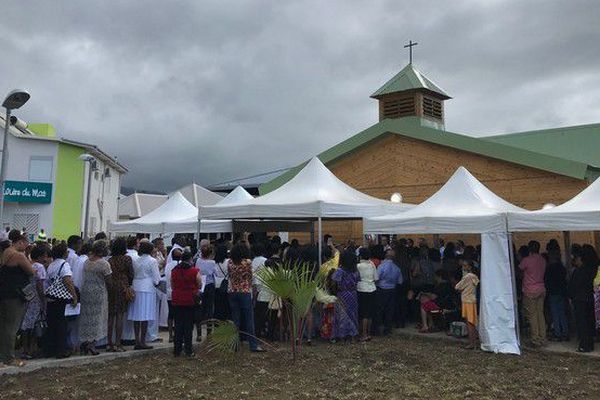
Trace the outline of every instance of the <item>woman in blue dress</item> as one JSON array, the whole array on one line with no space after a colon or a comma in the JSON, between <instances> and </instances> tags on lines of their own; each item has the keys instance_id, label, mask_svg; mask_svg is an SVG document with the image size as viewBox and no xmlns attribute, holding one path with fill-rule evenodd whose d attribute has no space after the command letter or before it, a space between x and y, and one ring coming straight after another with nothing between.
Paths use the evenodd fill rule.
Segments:
<instances>
[{"instance_id":1,"label":"woman in blue dress","mask_svg":"<svg viewBox=\"0 0 600 400\"><path fill-rule=\"evenodd\" d=\"M357 259L355 253L348 250L341 254L340 263L340 267L333 273L332 280L335 284L337 290L336 294L338 299L335 305L332 339L351 339L358 336L358 303L356 286L359 280L359 275L357 269Z\"/></svg>"}]
</instances>

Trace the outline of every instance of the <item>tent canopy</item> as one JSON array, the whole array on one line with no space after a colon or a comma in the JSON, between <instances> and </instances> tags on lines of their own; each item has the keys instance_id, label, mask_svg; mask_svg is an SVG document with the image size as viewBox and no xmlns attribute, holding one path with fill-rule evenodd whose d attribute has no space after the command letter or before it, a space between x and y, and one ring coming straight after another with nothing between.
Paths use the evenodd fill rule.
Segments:
<instances>
[{"instance_id":1,"label":"tent canopy","mask_svg":"<svg viewBox=\"0 0 600 400\"><path fill-rule=\"evenodd\" d=\"M254 197L249 193L241 186L238 186L225 197L216 204L221 205L229 205L239 203L241 203L245 201L252 200Z\"/></svg>"},{"instance_id":2,"label":"tent canopy","mask_svg":"<svg viewBox=\"0 0 600 400\"><path fill-rule=\"evenodd\" d=\"M521 209L507 202L493 193L464 168L460 167L444 185L435 194L419 205L403 213L392 215L365 219L365 231L372 233L480 233L482 239L480 321L479 328L482 350L520 355L519 342L516 333L515 302L512 273L509 238L506 229L506 214L511 211L520 211Z\"/></svg>"},{"instance_id":3,"label":"tent canopy","mask_svg":"<svg viewBox=\"0 0 600 400\"><path fill-rule=\"evenodd\" d=\"M506 220L504 214L511 211L516 212L523 210L496 195L480 182L465 167L459 167L448 181L434 194L424 202L402 213L365 219L365 233L393 234L400 233L428 233L432 234L459 233L506 232Z\"/></svg>"},{"instance_id":4,"label":"tent canopy","mask_svg":"<svg viewBox=\"0 0 600 400\"><path fill-rule=\"evenodd\" d=\"M165 228L167 232L187 233L197 233L198 227L198 210L194 206L194 213L183 220L179 221L171 222L165 224ZM234 231L231 220L201 220L201 233L226 233ZM234 204L254 198L243 187L238 186L225 197L220 200L217 204ZM209 229L214 229L219 227L219 230L206 230ZM206 221L208 221L208 225L204 225ZM220 222L220 226L216 225Z\"/></svg>"},{"instance_id":5,"label":"tent canopy","mask_svg":"<svg viewBox=\"0 0 600 400\"><path fill-rule=\"evenodd\" d=\"M570 200L558 206L552 208L533 211L512 212L508 214L508 227L509 231L594 231L600 229L600 179L597 179L585 189Z\"/></svg>"},{"instance_id":6,"label":"tent canopy","mask_svg":"<svg viewBox=\"0 0 600 400\"><path fill-rule=\"evenodd\" d=\"M216 204L224 198L222 196L194 183L192 183L177 190L176 192L180 192L190 203L196 207L203 205L212 205Z\"/></svg>"},{"instance_id":7,"label":"tent canopy","mask_svg":"<svg viewBox=\"0 0 600 400\"><path fill-rule=\"evenodd\" d=\"M188 233L197 232L197 208L187 200L180 192L176 192L163 204L144 216L130 221L113 222L109 226L109 232L120 233L187 233L187 231L178 230L183 222L192 219L195 221L194 229ZM201 232L212 233L231 232L231 221L213 221L207 220L202 222Z\"/></svg>"},{"instance_id":8,"label":"tent canopy","mask_svg":"<svg viewBox=\"0 0 600 400\"><path fill-rule=\"evenodd\" d=\"M199 218L217 219L222 218L240 219L249 218L360 218L405 210L412 206L404 204L397 204L369 196L349 186L337 178L316 156L292 179L284 185L269 193L259 197L245 200L235 204L219 204L212 206L199 206Z\"/></svg>"}]
</instances>

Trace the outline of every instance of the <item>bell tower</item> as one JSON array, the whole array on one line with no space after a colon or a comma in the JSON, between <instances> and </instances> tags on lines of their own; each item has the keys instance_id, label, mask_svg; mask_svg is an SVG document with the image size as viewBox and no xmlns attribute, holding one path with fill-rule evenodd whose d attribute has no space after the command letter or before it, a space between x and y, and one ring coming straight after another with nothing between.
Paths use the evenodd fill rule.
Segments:
<instances>
[{"instance_id":1,"label":"bell tower","mask_svg":"<svg viewBox=\"0 0 600 400\"><path fill-rule=\"evenodd\" d=\"M418 70L412 63L412 47L418 44L411 41L407 46L410 51L410 63L374 93L370 97L379 100L379 121L389 118L418 117L433 125L443 128L444 124L444 101L452 98L447 93Z\"/></svg>"}]
</instances>

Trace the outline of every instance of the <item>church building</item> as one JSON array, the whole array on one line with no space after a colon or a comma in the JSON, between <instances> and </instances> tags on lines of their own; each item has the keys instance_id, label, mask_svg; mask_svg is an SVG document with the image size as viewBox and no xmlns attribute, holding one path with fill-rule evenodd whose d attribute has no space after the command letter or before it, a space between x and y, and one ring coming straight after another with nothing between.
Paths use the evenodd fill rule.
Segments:
<instances>
[{"instance_id":1,"label":"church building","mask_svg":"<svg viewBox=\"0 0 600 400\"><path fill-rule=\"evenodd\" d=\"M377 101L380 119L377 123L319 154L320 160L339 178L356 189L388 201L394 193L400 193L404 203L418 204L436 192L450 177L459 166L463 166L495 193L518 206L531 210L539 209L550 204L558 205L572 198L600 175L600 124L575 126L483 137L475 137L445 130L444 102L451 100L451 96L416 68L412 62L370 96ZM325 221L324 231L333 234L338 242L350 239L360 241L362 237L362 221ZM305 162L260 186L260 194L268 193L288 181L303 167ZM555 236L563 244L562 232L548 233L520 233L514 236L520 245L533 237L543 242ZM592 231L572 234L572 242L594 243L598 239ZM473 243L479 240L474 236L465 238Z\"/></svg>"}]
</instances>

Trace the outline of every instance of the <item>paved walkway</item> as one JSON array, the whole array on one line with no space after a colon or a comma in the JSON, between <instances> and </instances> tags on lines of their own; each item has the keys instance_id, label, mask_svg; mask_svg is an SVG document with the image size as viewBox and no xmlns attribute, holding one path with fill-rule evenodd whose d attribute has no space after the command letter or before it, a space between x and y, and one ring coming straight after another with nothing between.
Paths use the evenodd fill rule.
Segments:
<instances>
[{"instance_id":1,"label":"paved walkway","mask_svg":"<svg viewBox=\"0 0 600 400\"><path fill-rule=\"evenodd\" d=\"M105 362L117 359L129 357L136 357L150 354L165 353L172 351L172 344L168 342L168 334L161 330L160 335L163 341L152 343L154 350L134 351L131 346L126 347L128 351L121 353L108 353L102 350L98 356L75 356L65 359L37 359L28 361L27 365L21 368L15 367L0 367L0 376L30 372L45 368L66 367L81 365L100 362ZM590 357L600 358L600 345L594 352L588 353L577 353L575 350L577 346L573 339L571 342L549 342L547 346L541 349L537 349L532 351L541 351L562 354L569 354ZM458 339L447 335L443 332L431 333L426 334L420 333L413 327L395 330L395 334L414 337L421 337L433 340L440 340L458 343L466 343L465 339Z\"/></svg>"},{"instance_id":2,"label":"paved walkway","mask_svg":"<svg viewBox=\"0 0 600 400\"><path fill-rule=\"evenodd\" d=\"M45 368L66 367L75 366L93 363L104 362L127 357L134 357L172 351L172 343L168 343L168 336L167 332L160 331L159 336L164 340L161 342L150 343L154 348L150 350L140 350L134 351L132 346L126 346L127 351L120 353L109 353L102 349L98 349L100 354L96 356L86 356L74 355L65 359L61 359L45 358L29 360L24 367L0 367L0 376L7 375L30 372Z\"/></svg>"}]
</instances>

